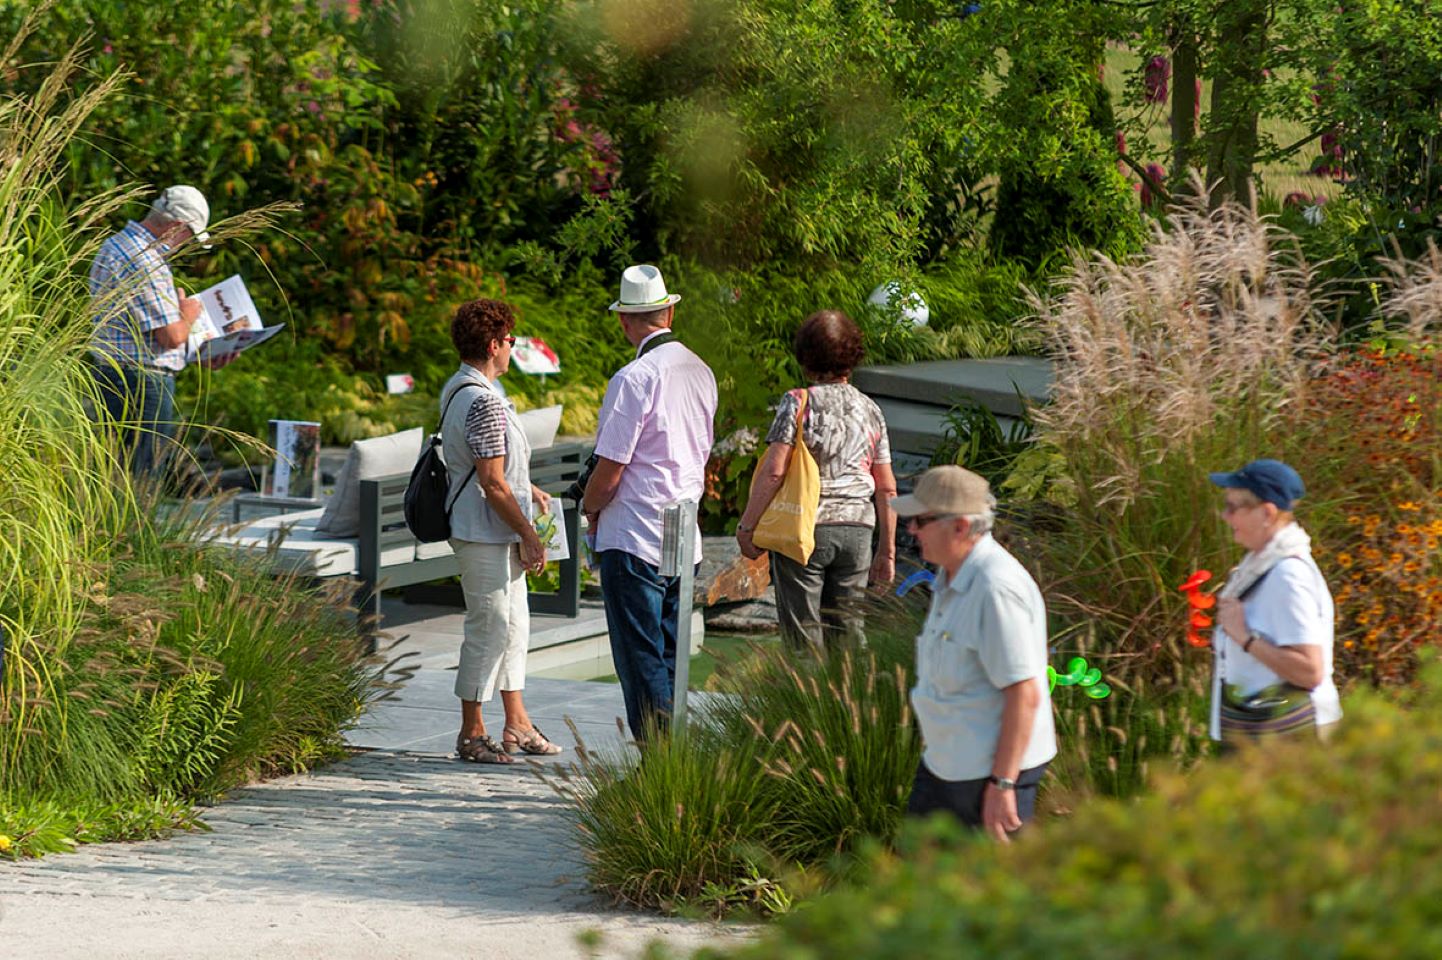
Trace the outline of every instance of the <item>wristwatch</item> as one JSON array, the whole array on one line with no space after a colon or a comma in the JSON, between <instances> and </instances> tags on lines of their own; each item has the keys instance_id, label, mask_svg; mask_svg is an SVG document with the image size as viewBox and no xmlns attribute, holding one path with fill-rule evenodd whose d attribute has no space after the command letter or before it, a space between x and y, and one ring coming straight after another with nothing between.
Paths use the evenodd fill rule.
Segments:
<instances>
[{"instance_id":1,"label":"wristwatch","mask_svg":"<svg viewBox=\"0 0 1442 960\"><path fill-rule=\"evenodd\" d=\"M1007 791L1011 791L1016 789L1016 782L1014 779L992 775L987 778L988 782L998 790Z\"/></svg>"}]
</instances>

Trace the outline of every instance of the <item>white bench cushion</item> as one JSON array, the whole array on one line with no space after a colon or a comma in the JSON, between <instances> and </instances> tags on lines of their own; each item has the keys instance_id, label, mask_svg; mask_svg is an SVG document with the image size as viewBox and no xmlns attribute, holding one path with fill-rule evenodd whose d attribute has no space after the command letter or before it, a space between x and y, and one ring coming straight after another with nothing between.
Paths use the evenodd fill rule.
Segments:
<instances>
[{"instance_id":1,"label":"white bench cushion","mask_svg":"<svg viewBox=\"0 0 1442 960\"><path fill-rule=\"evenodd\" d=\"M241 525L221 527L211 539L211 543L263 553L273 548L277 568L302 575L320 577L358 576L358 539L340 539L318 536L315 528L324 510L314 509L308 511L268 516ZM448 542L430 544L409 544L386 549L381 556L381 567L446 556L453 553Z\"/></svg>"}]
</instances>

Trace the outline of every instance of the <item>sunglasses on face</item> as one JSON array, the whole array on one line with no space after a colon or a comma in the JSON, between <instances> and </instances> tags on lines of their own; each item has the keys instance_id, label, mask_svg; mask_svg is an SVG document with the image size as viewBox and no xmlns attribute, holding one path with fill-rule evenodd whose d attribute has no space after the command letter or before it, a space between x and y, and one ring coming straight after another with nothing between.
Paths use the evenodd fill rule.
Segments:
<instances>
[{"instance_id":1,"label":"sunglasses on face","mask_svg":"<svg viewBox=\"0 0 1442 960\"><path fill-rule=\"evenodd\" d=\"M502 338L504 343L509 346L513 347L516 343L518 338L514 336L507 336Z\"/></svg>"},{"instance_id":2,"label":"sunglasses on face","mask_svg":"<svg viewBox=\"0 0 1442 960\"><path fill-rule=\"evenodd\" d=\"M914 529L919 530L932 523L938 520L949 519L949 515L937 514L928 514L911 517L908 521L908 525Z\"/></svg>"},{"instance_id":3,"label":"sunglasses on face","mask_svg":"<svg viewBox=\"0 0 1442 960\"><path fill-rule=\"evenodd\" d=\"M1228 516L1232 515L1241 511L1256 508L1262 504L1254 502L1238 502L1229 500L1225 500L1221 510L1222 514Z\"/></svg>"}]
</instances>

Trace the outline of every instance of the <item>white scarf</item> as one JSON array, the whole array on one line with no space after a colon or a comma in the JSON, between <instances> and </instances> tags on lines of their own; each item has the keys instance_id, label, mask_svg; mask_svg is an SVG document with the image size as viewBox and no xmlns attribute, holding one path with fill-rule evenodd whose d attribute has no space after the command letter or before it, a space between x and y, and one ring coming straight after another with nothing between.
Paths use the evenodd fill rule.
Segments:
<instances>
[{"instance_id":1,"label":"white scarf","mask_svg":"<svg viewBox=\"0 0 1442 960\"><path fill-rule=\"evenodd\" d=\"M1231 572L1226 583L1218 593L1218 598L1229 598L1238 597L1265 575L1277 562L1290 557L1311 557L1310 536L1294 521L1277 531L1260 550L1248 552Z\"/></svg>"},{"instance_id":2,"label":"white scarf","mask_svg":"<svg viewBox=\"0 0 1442 960\"><path fill-rule=\"evenodd\" d=\"M1260 550L1247 552L1230 574L1226 582L1216 595L1222 599L1239 597L1253 586L1281 560L1291 557L1311 558L1310 536L1294 521L1277 531ZM1210 734L1213 739L1220 739L1220 706L1222 678L1225 674L1226 644L1222 639L1223 632L1218 626L1213 635L1214 662L1210 724ZM1230 638L1240 644L1241 638Z\"/></svg>"}]
</instances>

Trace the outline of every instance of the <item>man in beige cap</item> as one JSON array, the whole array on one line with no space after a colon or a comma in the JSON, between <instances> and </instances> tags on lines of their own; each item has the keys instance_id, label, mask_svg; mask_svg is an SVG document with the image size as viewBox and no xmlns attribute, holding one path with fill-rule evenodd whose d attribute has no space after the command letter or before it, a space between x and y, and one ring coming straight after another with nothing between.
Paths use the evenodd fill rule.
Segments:
<instances>
[{"instance_id":1,"label":"man in beige cap","mask_svg":"<svg viewBox=\"0 0 1442 960\"><path fill-rule=\"evenodd\" d=\"M622 276L619 298L608 308L617 314L623 331L636 356L610 379L598 420L595 467L586 486L582 506L594 533L611 648L632 734L641 741L652 725L664 728L671 712L680 601L679 576L661 577L662 505L683 500L700 501L705 485L705 467L713 441L718 394L714 374L702 360L676 339L671 330L679 295L669 294L659 269L651 265L630 266ZM694 561L701 560L701 538L697 535Z\"/></svg>"},{"instance_id":2,"label":"man in beige cap","mask_svg":"<svg viewBox=\"0 0 1442 960\"><path fill-rule=\"evenodd\" d=\"M89 287L93 302L95 329L91 344L91 364L110 422L128 425L122 435L130 456L130 470L137 476L151 475L159 468L159 443L175 431L174 374L185 367L190 329L202 310L201 303L177 288L167 259L179 246L193 240L206 245L210 209L204 196L193 186L175 185L160 193L142 222L131 221L102 245L90 269ZM223 366L231 357L212 360L212 367Z\"/></svg>"},{"instance_id":3,"label":"man in beige cap","mask_svg":"<svg viewBox=\"0 0 1442 960\"><path fill-rule=\"evenodd\" d=\"M948 465L930 469L917 480L913 493L893 500L893 507L920 545L922 559L937 566L930 609L916 644L917 680L911 696L925 746L907 809L914 816L946 810L971 827L983 829L1002 842L1034 813L1037 786L1057 748L1046 673L1047 655L1046 611L1038 586L1023 566L991 536L995 504L986 480L960 467Z\"/></svg>"}]
</instances>

